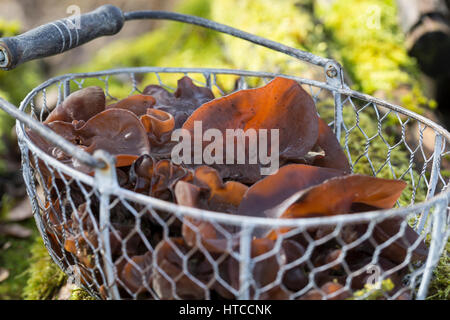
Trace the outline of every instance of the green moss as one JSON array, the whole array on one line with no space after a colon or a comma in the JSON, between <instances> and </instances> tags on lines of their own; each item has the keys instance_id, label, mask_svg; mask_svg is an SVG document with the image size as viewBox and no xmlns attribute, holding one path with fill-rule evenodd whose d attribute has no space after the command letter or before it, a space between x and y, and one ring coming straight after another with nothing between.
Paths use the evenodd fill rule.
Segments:
<instances>
[{"instance_id":1,"label":"green moss","mask_svg":"<svg viewBox=\"0 0 450 320\"><path fill-rule=\"evenodd\" d=\"M422 112L424 106L433 107L435 103L425 98L418 77L419 72L416 61L408 55L405 45L405 40L397 21L397 8L394 0L335 0L330 8L329 1L318 1L315 12L324 24L326 32L331 36L331 50L336 59L342 62L346 70L350 74L354 84L354 88L369 94L373 94L380 91L387 95L388 100L395 100L397 96L396 90L404 86L410 89L400 100L403 106L417 112ZM349 14L349 12L357 12L360 14Z\"/></svg>"},{"instance_id":2,"label":"green moss","mask_svg":"<svg viewBox=\"0 0 450 320\"><path fill-rule=\"evenodd\" d=\"M27 300L41 300L56 299L58 293L61 288L67 282L67 277L53 261L44 245L42 238L37 236L31 246L28 249L32 256L25 260L29 266L23 276L27 283L23 286L20 297ZM74 289L69 300L94 300L84 289Z\"/></svg>"},{"instance_id":3,"label":"green moss","mask_svg":"<svg viewBox=\"0 0 450 320\"><path fill-rule=\"evenodd\" d=\"M315 28L311 15L306 11L300 10L297 6L298 0L290 0L278 1L275 6L271 0L254 1L250 0L231 0L227 1L215 1L212 7L212 18L216 21L281 43L289 46L305 50L307 45L310 41ZM288 72L292 74L301 74L307 70L307 66L285 55L227 35L220 35L226 45L224 50L228 58L235 67L242 69L273 72Z\"/></svg>"},{"instance_id":4,"label":"green moss","mask_svg":"<svg viewBox=\"0 0 450 320\"><path fill-rule=\"evenodd\" d=\"M6 219L9 212L14 206L16 202L11 196L5 193L2 197L1 199L0 206L0 222Z\"/></svg>"},{"instance_id":5,"label":"green moss","mask_svg":"<svg viewBox=\"0 0 450 320\"><path fill-rule=\"evenodd\" d=\"M88 294L85 290L81 289L75 289L74 291L73 289L71 296L69 300L97 300Z\"/></svg>"},{"instance_id":6,"label":"green moss","mask_svg":"<svg viewBox=\"0 0 450 320\"><path fill-rule=\"evenodd\" d=\"M431 282L429 290L427 299L434 300L450 300L450 238L447 242L444 252L434 272L434 277Z\"/></svg>"},{"instance_id":7,"label":"green moss","mask_svg":"<svg viewBox=\"0 0 450 320\"><path fill-rule=\"evenodd\" d=\"M27 271L28 275L28 279L22 295L25 300L41 300L54 299L60 288L65 282L67 277L51 259L44 245L41 237L38 237L31 247L30 267Z\"/></svg>"},{"instance_id":8,"label":"green moss","mask_svg":"<svg viewBox=\"0 0 450 320\"><path fill-rule=\"evenodd\" d=\"M33 248L34 238L38 236L38 234L33 219L20 224L33 230L33 236L25 239L19 239L2 236L0 234L0 248L2 248L6 245L10 247L5 250L0 250L0 266L8 270L10 273L9 277L4 281L0 283L0 300L20 299L24 288L26 286L28 275L27 271L29 267L30 263L29 259Z\"/></svg>"},{"instance_id":9,"label":"green moss","mask_svg":"<svg viewBox=\"0 0 450 320\"><path fill-rule=\"evenodd\" d=\"M352 298L347 299L349 300L376 300L383 297L384 295L388 293L394 289L394 284L390 279L386 279L381 282L381 284L379 283L374 285L366 284L364 289L355 292Z\"/></svg>"}]
</instances>

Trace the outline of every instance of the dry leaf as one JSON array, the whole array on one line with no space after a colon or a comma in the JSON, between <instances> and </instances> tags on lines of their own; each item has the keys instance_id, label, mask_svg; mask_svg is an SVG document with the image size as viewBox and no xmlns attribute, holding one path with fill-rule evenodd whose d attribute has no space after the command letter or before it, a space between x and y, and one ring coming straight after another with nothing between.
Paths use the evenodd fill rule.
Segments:
<instances>
[{"instance_id":1,"label":"dry leaf","mask_svg":"<svg viewBox=\"0 0 450 320\"><path fill-rule=\"evenodd\" d=\"M30 201L28 198L25 198L8 213L7 217L7 221L16 222L17 222L29 219L29 218L33 217L32 209Z\"/></svg>"},{"instance_id":2,"label":"dry leaf","mask_svg":"<svg viewBox=\"0 0 450 320\"><path fill-rule=\"evenodd\" d=\"M18 238L27 238L31 236L33 231L29 229L22 226L18 224L0 224L0 234L7 236L10 236Z\"/></svg>"},{"instance_id":3,"label":"dry leaf","mask_svg":"<svg viewBox=\"0 0 450 320\"><path fill-rule=\"evenodd\" d=\"M0 267L0 283L4 281L8 278L10 273L9 272L8 270Z\"/></svg>"}]
</instances>

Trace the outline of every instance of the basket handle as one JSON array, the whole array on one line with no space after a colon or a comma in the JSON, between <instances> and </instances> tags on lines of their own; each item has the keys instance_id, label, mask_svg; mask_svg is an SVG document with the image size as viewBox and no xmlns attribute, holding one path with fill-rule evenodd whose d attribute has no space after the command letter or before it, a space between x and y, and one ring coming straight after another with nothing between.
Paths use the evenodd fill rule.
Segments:
<instances>
[{"instance_id":1,"label":"basket handle","mask_svg":"<svg viewBox=\"0 0 450 320\"><path fill-rule=\"evenodd\" d=\"M32 60L46 57L62 53L99 37L117 34L122 28L125 20L121 9L112 5L104 5L91 12L81 15L76 23L73 18L68 18L49 23L31 30L23 34L14 37L0 38L0 69L6 70L10 70L23 63Z\"/></svg>"}]
</instances>

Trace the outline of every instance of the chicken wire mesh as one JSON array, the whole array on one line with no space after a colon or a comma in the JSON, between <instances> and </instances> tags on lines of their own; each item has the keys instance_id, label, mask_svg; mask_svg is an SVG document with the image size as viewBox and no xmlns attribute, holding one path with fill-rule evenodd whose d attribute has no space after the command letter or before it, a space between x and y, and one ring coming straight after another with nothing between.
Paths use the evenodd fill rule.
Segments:
<instances>
[{"instance_id":1,"label":"chicken wire mesh","mask_svg":"<svg viewBox=\"0 0 450 320\"><path fill-rule=\"evenodd\" d=\"M68 275L95 297L109 299L320 299L368 298L375 291L386 299L424 298L433 270L443 250L449 234L447 208L447 179L441 164L449 155L446 132L430 121L398 107L344 88L338 88L325 83L277 74L232 70L161 68L134 68L82 74L70 74L49 80L31 92L22 103L20 109L42 122L52 108L60 103L73 91L92 85L102 86L108 99L117 100L139 92L151 80L172 91L174 80L187 75L197 84L208 87L218 96L266 83L278 75L297 80L313 98L319 113L333 127L351 164L352 172L403 180L408 184L395 209L319 218L297 219L276 219L245 217L184 207L166 201L170 195L155 197L126 190L127 179L109 167L96 170L95 176L86 175L66 165L39 149L29 138L24 123L18 121L17 129L22 156L23 173L37 223L52 258ZM426 261L417 261L415 251L425 241L429 249ZM215 232L214 244L202 237L200 230L206 226ZM387 280L395 285L395 290L378 290L381 283ZM260 236L271 232L278 234L274 242ZM409 225L421 236L411 241ZM435 141L432 149L425 145L424 139ZM107 154L99 154L99 158L111 163ZM373 290L360 291L368 282ZM394 250L396 246L404 249L401 254Z\"/></svg>"}]
</instances>

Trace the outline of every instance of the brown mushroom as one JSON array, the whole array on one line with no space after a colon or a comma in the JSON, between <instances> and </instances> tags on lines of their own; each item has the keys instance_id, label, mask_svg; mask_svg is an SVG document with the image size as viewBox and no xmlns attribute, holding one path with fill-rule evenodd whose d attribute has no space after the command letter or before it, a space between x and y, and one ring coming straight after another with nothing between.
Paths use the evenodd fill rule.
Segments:
<instances>
[{"instance_id":1,"label":"brown mushroom","mask_svg":"<svg viewBox=\"0 0 450 320\"><path fill-rule=\"evenodd\" d=\"M201 252L197 251L193 254L190 249L181 238L170 238L160 242L155 249L154 256L156 260L154 264L159 267L153 270L152 285L153 289L161 299L205 299L208 290L206 284L209 283L214 276L212 266ZM201 286L191 279L195 279L204 286ZM188 259L187 264L182 263L184 259Z\"/></svg>"},{"instance_id":2,"label":"brown mushroom","mask_svg":"<svg viewBox=\"0 0 450 320\"><path fill-rule=\"evenodd\" d=\"M302 88L297 82L284 78L276 78L268 84L256 89L242 90L206 103L196 110L186 121L183 126L194 138L194 125L197 121L201 121L203 130L217 129L226 137L226 129L241 129L245 133L251 129L257 130L257 137L260 133L259 129L268 129L269 136L267 150L271 150L271 142L272 133L270 129L279 130L279 151L280 157L295 158L300 158L307 154L316 143L318 136L318 117L313 100ZM260 167L263 163L251 164L246 161L246 165L215 164L214 167L218 169L223 177L247 183L253 183L260 178ZM245 159L249 158L249 143L245 144ZM236 150L238 138L234 137L234 145ZM223 143L226 151L226 138ZM208 144L204 141L203 148ZM226 163L224 151L224 163Z\"/></svg>"},{"instance_id":3,"label":"brown mushroom","mask_svg":"<svg viewBox=\"0 0 450 320\"><path fill-rule=\"evenodd\" d=\"M140 117L140 120L147 132L148 137L151 147L151 155L158 158L170 158L172 149L176 143L175 141L171 141L171 136L175 126L175 119L171 114L166 112L162 110L154 109L148 109L146 113Z\"/></svg>"},{"instance_id":4,"label":"brown mushroom","mask_svg":"<svg viewBox=\"0 0 450 320\"><path fill-rule=\"evenodd\" d=\"M105 110L105 96L102 88L98 87L88 87L77 91L68 96L64 102L56 107L49 115L44 122L46 124L56 121L62 121L70 123L75 120L81 121L87 121L92 117Z\"/></svg>"},{"instance_id":5,"label":"brown mushroom","mask_svg":"<svg viewBox=\"0 0 450 320\"><path fill-rule=\"evenodd\" d=\"M412 251L411 262L421 261L425 261L428 254L428 249L423 240L419 240L420 236L409 226L403 217L395 217L384 220L376 225L372 234L373 240L380 245L394 237L398 238L390 245L382 249L380 256L387 258L395 263L400 264L404 262L407 256L408 250L414 248Z\"/></svg>"},{"instance_id":6,"label":"brown mushroom","mask_svg":"<svg viewBox=\"0 0 450 320\"><path fill-rule=\"evenodd\" d=\"M239 206L238 211L238 215L254 216L258 216L262 217L266 216L271 217L269 209L273 209L290 197L301 190L311 187L331 178L343 175L342 171L299 164L292 164L281 167L276 174L268 176L251 186L248 190Z\"/></svg>"},{"instance_id":7,"label":"brown mushroom","mask_svg":"<svg viewBox=\"0 0 450 320\"><path fill-rule=\"evenodd\" d=\"M328 301L329 300L344 300L351 297L351 295L350 291L340 284L336 282L328 282L321 286L321 290L325 295Z\"/></svg>"},{"instance_id":8,"label":"brown mushroom","mask_svg":"<svg viewBox=\"0 0 450 320\"><path fill-rule=\"evenodd\" d=\"M332 168L340 170L347 174L351 173L351 170L348 159L343 151L341 146L335 135L331 129L323 119L319 118L319 133L315 148L319 148L324 151L325 155L324 157L319 157L313 161L313 165L321 167Z\"/></svg>"},{"instance_id":9,"label":"brown mushroom","mask_svg":"<svg viewBox=\"0 0 450 320\"><path fill-rule=\"evenodd\" d=\"M156 138L161 138L163 134L170 133L174 128L175 122L173 117L171 114L161 110L153 109L148 109L146 114L141 115L140 119L144 127L148 133L152 133Z\"/></svg>"},{"instance_id":10,"label":"brown mushroom","mask_svg":"<svg viewBox=\"0 0 450 320\"><path fill-rule=\"evenodd\" d=\"M199 107L203 104L215 98L211 90L205 87L196 86L189 77L186 76L178 80L178 87L174 94L171 93L159 85L150 85L145 88L143 92L144 94L153 96L156 100L156 103L154 109L165 111L173 115L175 122L175 128L180 128L189 116Z\"/></svg>"},{"instance_id":11,"label":"brown mushroom","mask_svg":"<svg viewBox=\"0 0 450 320\"><path fill-rule=\"evenodd\" d=\"M299 192L286 201L285 205L289 204L288 209L282 212L278 210L279 217L286 218L314 217L335 215L349 213L353 203L361 203L383 209L392 208L400 196L406 186L405 182L398 180L391 180L359 175L348 175L327 180L321 184Z\"/></svg>"},{"instance_id":12,"label":"brown mushroom","mask_svg":"<svg viewBox=\"0 0 450 320\"><path fill-rule=\"evenodd\" d=\"M60 121L54 121L46 125L67 140L77 145L89 153L93 153L97 150L102 149L116 157L116 167L125 167L131 165L140 155L150 153L150 147L146 132L140 121L132 112L121 109L109 109L97 114L78 128L77 124ZM82 164L77 159L73 159L67 155L61 150L50 143L29 129L28 132L30 138L35 144L45 152L51 155L62 162L67 164L85 173L92 173L93 169ZM46 172L45 166L40 165L40 169L42 169Z\"/></svg>"},{"instance_id":13,"label":"brown mushroom","mask_svg":"<svg viewBox=\"0 0 450 320\"><path fill-rule=\"evenodd\" d=\"M241 183L233 181L228 181L224 183L218 172L213 168L206 166L201 166L196 169L194 173L194 183L200 186L206 187L209 191L208 206L211 210L222 211L228 211L224 209L228 209L232 212L236 212L235 211L241 202L249 187Z\"/></svg>"},{"instance_id":14,"label":"brown mushroom","mask_svg":"<svg viewBox=\"0 0 450 320\"><path fill-rule=\"evenodd\" d=\"M113 109L111 108L124 109L132 112L139 117L146 114L148 109L152 108L156 102L155 98L149 95L138 94L140 95L134 95L124 99L116 103L106 106L106 109Z\"/></svg>"},{"instance_id":15,"label":"brown mushroom","mask_svg":"<svg viewBox=\"0 0 450 320\"><path fill-rule=\"evenodd\" d=\"M235 213L248 187L238 182L233 181L223 182L218 172L210 167L202 166L195 170L192 184L180 180L175 187L175 194L177 203L182 205L221 212ZM219 227L204 219L200 220L186 216L183 220L182 234L187 244L191 246L196 246L198 240L208 251L215 252L224 252L233 246L237 240L237 236L233 227L229 226L221 226Z\"/></svg>"},{"instance_id":16,"label":"brown mushroom","mask_svg":"<svg viewBox=\"0 0 450 320\"><path fill-rule=\"evenodd\" d=\"M132 165L130 169L130 176L129 180L134 184L134 191L156 197L165 200L173 200L174 190L175 185L179 180L190 181L194 178L192 174L187 168L173 164L170 160L158 160L148 155L141 155Z\"/></svg>"},{"instance_id":17,"label":"brown mushroom","mask_svg":"<svg viewBox=\"0 0 450 320\"><path fill-rule=\"evenodd\" d=\"M297 265L284 270L284 266L298 260L304 253L304 249L289 241L281 243L281 250L275 252L275 242L271 240L262 238L251 239L251 280L250 295L251 299L257 298L267 300L284 299L288 299L293 290L300 290L308 284L308 279L303 270L303 264ZM230 257L228 260L228 274L226 278L230 285L237 290L240 288L240 273L239 262L234 258ZM281 272L283 286L275 284L278 280ZM255 290L255 288L259 293L257 296ZM239 245L235 248L239 251Z\"/></svg>"},{"instance_id":18,"label":"brown mushroom","mask_svg":"<svg viewBox=\"0 0 450 320\"><path fill-rule=\"evenodd\" d=\"M143 255L133 256L124 266L119 276L125 287L134 294L140 293L144 291L148 291L151 286L152 266L152 252L148 252Z\"/></svg>"},{"instance_id":19,"label":"brown mushroom","mask_svg":"<svg viewBox=\"0 0 450 320\"><path fill-rule=\"evenodd\" d=\"M282 218L300 218L319 217L353 213L352 205L360 203L366 205L382 209L392 208L400 196L406 186L405 182L398 180L390 180L373 177L358 175L348 175L339 177L332 178L320 184L298 192L293 195L271 211L271 216ZM268 233L267 238L275 239L281 234L287 232L290 228L282 228Z\"/></svg>"},{"instance_id":20,"label":"brown mushroom","mask_svg":"<svg viewBox=\"0 0 450 320\"><path fill-rule=\"evenodd\" d=\"M85 147L86 151L92 153L96 150L102 149L108 152L112 155L116 156L116 167L130 166L139 156L150 152L150 147L145 130L137 117L132 112L122 109L109 109L98 114L90 119L84 126L76 131L80 139L80 144Z\"/></svg>"},{"instance_id":21,"label":"brown mushroom","mask_svg":"<svg viewBox=\"0 0 450 320\"><path fill-rule=\"evenodd\" d=\"M152 183L150 191L150 195L161 199L168 200L173 200L175 186L178 181L192 181L192 173L184 167L173 164L170 160L161 160L154 164L154 170L152 179Z\"/></svg>"},{"instance_id":22,"label":"brown mushroom","mask_svg":"<svg viewBox=\"0 0 450 320\"><path fill-rule=\"evenodd\" d=\"M284 240L282 243L282 250L284 254L286 264L293 264L293 266L286 269L283 275L282 282L285 287L293 292L297 292L303 289L309 282L308 277L304 268L305 263L296 263L304 254L306 250L302 245L295 241L289 240Z\"/></svg>"}]
</instances>

